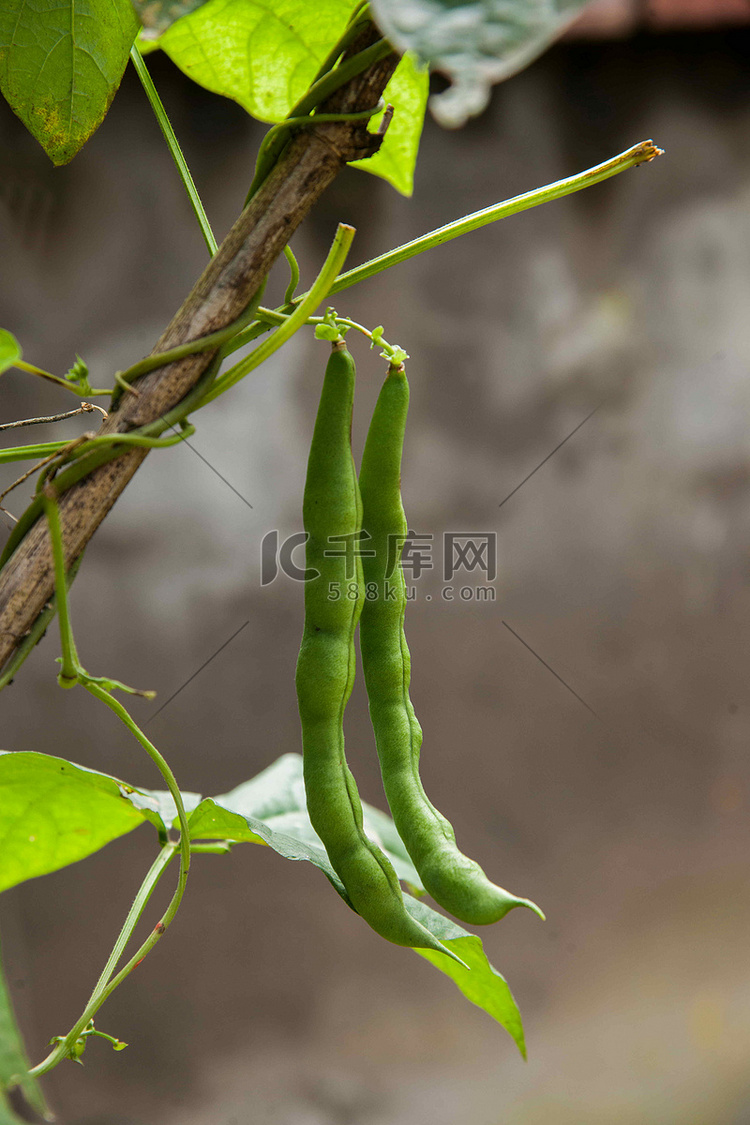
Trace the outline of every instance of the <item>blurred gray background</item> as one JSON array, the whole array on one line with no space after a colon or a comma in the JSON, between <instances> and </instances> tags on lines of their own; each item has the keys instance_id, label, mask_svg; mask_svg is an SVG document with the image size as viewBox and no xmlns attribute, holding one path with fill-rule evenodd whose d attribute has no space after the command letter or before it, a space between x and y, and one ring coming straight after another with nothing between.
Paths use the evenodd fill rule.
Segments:
<instances>
[{"instance_id":1,"label":"blurred gray background","mask_svg":"<svg viewBox=\"0 0 750 1125\"><path fill-rule=\"evenodd\" d=\"M748 730L750 421L750 33L737 28L563 43L495 92L490 110L459 133L443 133L428 118L412 200L354 169L344 172L292 243L310 280L340 219L358 227L353 263L478 208L582 169L652 136L667 156L579 195L524 214L428 253L337 298L337 308L407 348L413 395L402 485L411 528L438 538L446 531L498 533L496 602L445 603L438 572L423 579L408 615L415 706L424 726L423 774L429 794L454 822L461 843L500 883L541 903L547 923L522 910L481 934L490 960L507 976L524 1014L530 1059L523 1065L507 1035L420 958L382 941L342 904L319 871L250 846L196 860L182 911L166 939L101 1011L97 1026L131 1043L121 1055L95 1041L82 1070L66 1062L44 1082L62 1125L454 1125L739 1125L750 1121ZM292 674L302 625L302 587L282 578L260 589L260 543L267 530L298 531L306 457L326 350L308 332L198 418L194 446L232 488L187 447L152 454L90 545L71 598L79 650L88 669L159 691L159 701L133 707L187 789L220 794L300 745ZM80 351L98 383L147 352L206 262L205 249L141 89L129 73L104 125L71 166L56 171L5 106L0 107L1 324L18 335L28 361L62 373ZM146 826L84 862L4 895L1 915L10 982L33 1060L78 1017L156 845ZM139 748L93 698L56 687L57 636L52 631L2 698L2 748L56 753L149 787L160 780ZM193 87L158 54L148 60L220 238L244 199L261 130L236 107ZM358 686L348 713L349 754L365 800L384 805L362 689ZM2 376L2 421L69 408L68 398L17 371ZM354 439L359 451L384 364L356 338L359 383ZM25 433L43 441L89 429L89 419ZM156 718L149 717L244 624L240 632ZM587 422L504 504L506 496L590 414ZM27 484L6 501L17 515L30 492ZM280 269L269 302L286 283Z\"/></svg>"}]
</instances>

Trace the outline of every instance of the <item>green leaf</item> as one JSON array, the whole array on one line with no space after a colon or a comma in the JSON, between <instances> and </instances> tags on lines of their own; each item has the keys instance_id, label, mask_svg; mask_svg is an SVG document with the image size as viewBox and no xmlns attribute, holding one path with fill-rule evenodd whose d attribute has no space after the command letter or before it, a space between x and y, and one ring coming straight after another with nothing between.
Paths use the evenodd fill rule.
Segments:
<instances>
[{"instance_id":1,"label":"green leaf","mask_svg":"<svg viewBox=\"0 0 750 1125\"><path fill-rule=\"evenodd\" d=\"M16 339L8 330L0 329L0 374L12 367L22 358L22 350Z\"/></svg>"},{"instance_id":2,"label":"green leaf","mask_svg":"<svg viewBox=\"0 0 750 1125\"><path fill-rule=\"evenodd\" d=\"M432 910L424 903L405 895L405 902L410 913L436 936L443 941L468 965L468 969L432 950L418 949L413 950L450 977L468 1000L486 1012L502 1026L515 1041L522 1056L526 1058L525 1040L520 1011L505 979L487 960L480 937L466 931L446 917Z\"/></svg>"},{"instance_id":3,"label":"green leaf","mask_svg":"<svg viewBox=\"0 0 750 1125\"><path fill-rule=\"evenodd\" d=\"M307 860L322 869L340 894L348 901L342 884L331 867L323 845L313 828L307 813L301 755L291 753L284 755L254 778L242 784L227 794L204 800L189 818L192 839L228 839L266 844L287 858ZM400 878L421 889L419 877L390 817L363 802L364 829L389 858Z\"/></svg>"},{"instance_id":4,"label":"green leaf","mask_svg":"<svg viewBox=\"0 0 750 1125\"><path fill-rule=\"evenodd\" d=\"M352 166L382 177L404 195L411 196L413 190L414 172L427 102L429 76L426 69L417 69L416 58L411 52L402 58L384 92L384 101L394 106L394 115L379 151L368 159L352 162ZM369 129L375 131L382 116L371 119Z\"/></svg>"},{"instance_id":5,"label":"green leaf","mask_svg":"<svg viewBox=\"0 0 750 1125\"><path fill-rule=\"evenodd\" d=\"M159 45L190 78L212 91L235 100L253 116L267 122L279 122L307 90L320 64L343 31L353 5L349 0L277 0L272 4L255 0L210 0L201 7L178 21L158 41Z\"/></svg>"},{"instance_id":6,"label":"green leaf","mask_svg":"<svg viewBox=\"0 0 750 1125\"><path fill-rule=\"evenodd\" d=\"M29 1064L23 1042L16 1021L8 989L5 981L1 958L0 961L0 1125L22 1125L21 1120L12 1112L5 1099L3 1091L9 1088L10 1080L16 1078L28 1102L37 1113L50 1119L48 1110L41 1090L36 1080L28 1075Z\"/></svg>"},{"instance_id":7,"label":"green leaf","mask_svg":"<svg viewBox=\"0 0 750 1125\"><path fill-rule=\"evenodd\" d=\"M130 0L3 0L0 4L0 89L13 109L57 166L65 164L74 156L103 120L122 77L138 25Z\"/></svg>"},{"instance_id":8,"label":"green leaf","mask_svg":"<svg viewBox=\"0 0 750 1125\"><path fill-rule=\"evenodd\" d=\"M411 50L432 69L443 71L454 83L446 92L431 98L431 109L438 121L446 127L459 127L470 117L481 113L488 103L491 86L521 70L548 47L580 12L589 0L432 0L370 0L373 16L388 39L401 51Z\"/></svg>"},{"instance_id":9,"label":"green leaf","mask_svg":"<svg viewBox=\"0 0 750 1125\"><path fill-rule=\"evenodd\" d=\"M208 0L131 0L137 15L144 28L152 31L163 32L177 20L202 6Z\"/></svg>"},{"instance_id":10,"label":"green leaf","mask_svg":"<svg viewBox=\"0 0 750 1125\"><path fill-rule=\"evenodd\" d=\"M321 869L343 899L349 902L343 885L331 866L324 848L313 829L306 811L301 755L286 754L257 776L227 794L201 802L190 817L191 839L227 839L264 843L287 859L306 860ZM525 1058L524 1034L519 1010L505 979L487 960L480 939L406 893L404 899L410 913L470 966L470 971L439 953L426 950L413 950L452 979L466 998L485 1011L508 1031ZM363 805L366 832L386 853L402 879L420 887L418 877L390 817L371 806Z\"/></svg>"},{"instance_id":11,"label":"green leaf","mask_svg":"<svg viewBox=\"0 0 750 1125\"><path fill-rule=\"evenodd\" d=\"M86 857L116 838L129 832L143 822L143 816L126 797L122 783L106 775L78 766L59 758L31 752L0 752L0 891L32 878L54 871Z\"/></svg>"}]
</instances>

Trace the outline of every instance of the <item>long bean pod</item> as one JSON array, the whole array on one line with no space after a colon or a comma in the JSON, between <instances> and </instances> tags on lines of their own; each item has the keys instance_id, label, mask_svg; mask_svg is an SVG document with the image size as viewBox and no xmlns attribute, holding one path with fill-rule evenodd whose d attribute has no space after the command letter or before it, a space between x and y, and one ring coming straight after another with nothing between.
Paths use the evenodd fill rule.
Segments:
<instances>
[{"instance_id":1,"label":"long bean pod","mask_svg":"<svg viewBox=\"0 0 750 1125\"><path fill-rule=\"evenodd\" d=\"M402 365L391 366L374 410L363 454L359 479L363 508L363 570L365 597L360 623L360 644L371 719L375 735L385 792L399 833L426 888L436 901L458 918L471 924L494 923L515 907L524 905L541 914L531 901L517 897L492 883L478 864L459 851L451 823L430 803L418 774L422 734L410 697L410 655L404 631L406 588L400 559L407 530L400 488L401 461L409 397L408 378Z\"/></svg>"},{"instance_id":2,"label":"long bean pod","mask_svg":"<svg viewBox=\"0 0 750 1125\"><path fill-rule=\"evenodd\" d=\"M362 604L362 565L358 554L362 507L351 449L351 427L355 373L353 360L343 343L336 343L328 361L310 450L303 504L307 567L318 574L305 582L305 624L296 672L296 684L302 730L305 787L310 818L354 908L377 933L396 944L452 953L407 913L398 879L390 861L364 833L362 809L356 783L346 761L342 718L353 686L356 660L354 638Z\"/></svg>"}]
</instances>

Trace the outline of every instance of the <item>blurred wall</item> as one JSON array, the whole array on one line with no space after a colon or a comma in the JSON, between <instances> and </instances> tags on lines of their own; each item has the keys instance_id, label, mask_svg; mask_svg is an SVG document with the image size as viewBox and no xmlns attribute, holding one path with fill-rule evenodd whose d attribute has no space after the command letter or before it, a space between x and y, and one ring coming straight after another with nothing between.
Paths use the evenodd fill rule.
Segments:
<instances>
[{"instance_id":1,"label":"blurred wall","mask_svg":"<svg viewBox=\"0 0 750 1125\"><path fill-rule=\"evenodd\" d=\"M454 821L461 844L503 884L540 902L549 922L519 911L482 935L490 960L507 975L524 1014L531 1061L524 1067L507 1037L427 965L377 937L339 901L320 873L251 847L196 862L182 913L165 941L103 1009L97 1024L132 1044L122 1055L94 1043L83 1070L65 1063L45 1082L63 1125L324 1125L447 1125L461 1119L476 1125L739 1125L750 1117L748 991L748 561L750 294L750 35L740 31L561 45L495 93L490 111L457 134L427 122L413 200L352 169L341 176L293 243L310 278L340 219L357 226L356 261L475 209L586 167L652 135L667 156L592 190L506 221L416 259L338 298L337 308L402 344L411 355L412 408L404 467L404 503L416 532L497 532L500 562L494 603L445 603L433 573L408 611L414 701L426 732L422 771L430 795ZM194 447L152 454L91 544L72 596L76 633L85 666L160 693L134 708L188 790L222 793L300 744L292 677L302 620L301 587L283 580L260 589L260 542L267 530L298 531L305 463L325 349L299 335L270 364L199 416ZM148 350L205 263L205 250L140 89L128 76L103 127L72 165L56 171L6 108L0 109L2 323L18 336L30 361L62 372L80 351L99 382ZM4 895L2 921L11 982L34 1059L76 1019L154 849L145 827L77 866ZM2 698L2 746L60 754L147 786L160 782L135 744L91 698L56 688L52 631ZM230 226L246 190L261 132L234 107L193 88L159 56L149 61L220 238ZM384 804L361 690L351 704L348 741L364 799ZM2 379L2 419L62 409L59 394L14 371ZM359 450L384 365L355 340L360 379L354 439ZM246 622L236 638L154 719L149 717ZM506 501L510 493L571 433L560 449ZM29 486L6 501L18 514Z\"/></svg>"}]
</instances>

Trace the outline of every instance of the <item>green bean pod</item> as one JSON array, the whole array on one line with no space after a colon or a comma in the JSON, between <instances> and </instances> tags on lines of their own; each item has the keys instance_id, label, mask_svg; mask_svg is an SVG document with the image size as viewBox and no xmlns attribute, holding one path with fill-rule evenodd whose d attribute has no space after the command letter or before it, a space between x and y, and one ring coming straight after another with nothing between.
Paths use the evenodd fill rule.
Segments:
<instances>
[{"instance_id":1,"label":"green bean pod","mask_svg":"<svg viewBox=\"0 0 750 1125\"><path fill-rule=\"evenodd\" d=\"M370 712L386 795L396 827L429 894L454 916L473 925L496 922L516 906L527 906L544 917L538 907L527 899L519 898L492 883L479 865L459 851L451 824L429 801L418 773L422 734L410 697L410 655L404 631L406 588L400 558L407 533L407 523L401 499L401 461L410 390L403 365L390 368L376 404L365 445L359 478L363 509L363 570L365 597L360 624L360 644Z\"/></svg>"},{"instance_id":2,"label":"green bean pod","mask_svg":"<svg viewBox=\"0 0 750 1125\"><path fill-rule=\"evenodd\" d=\"M296 683L302 731L305 788L309 815L355 910L383 937L399 945L437 950L455 956L407 912L398 878L389 860L364 833L362 809L356 783L345 759L343 716L353 686L356 660L354 637L362 606L362 568L359 553L362 507L351 449L351 427L355 374L353 359L342 343L336 343L327 365L309 458L303 505L307 567L319 573L305 582L305 623L296 672Z\"/></svg>"}]
</instances>

